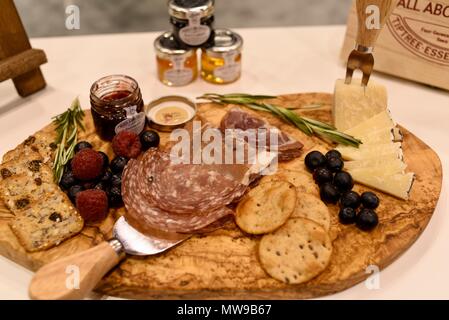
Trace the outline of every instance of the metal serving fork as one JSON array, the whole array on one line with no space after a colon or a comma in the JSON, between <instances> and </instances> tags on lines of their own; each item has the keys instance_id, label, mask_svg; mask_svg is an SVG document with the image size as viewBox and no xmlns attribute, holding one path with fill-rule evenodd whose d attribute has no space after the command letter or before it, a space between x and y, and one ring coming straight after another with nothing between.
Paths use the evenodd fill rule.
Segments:
<instances>
[{"instance_id":1,"label":"metal serving fork","mask_svg":"<svg viewBox=\"0 0 449 320\"><path fill-rule=\"evenodd\" d=\"M374 66L374 58L372 53L376 42L379 35L390 15L396 6L398 0L356 0L356 8L358 20L358 27L356 43L356 47L351 53L348 59L345 83L350 84L352 80L353 73L357 69L361 70L363 75L362 80L362 86L367 86L371 74ZM376 26L376 21L379 22Z\"/></svg>"}]
</instances>

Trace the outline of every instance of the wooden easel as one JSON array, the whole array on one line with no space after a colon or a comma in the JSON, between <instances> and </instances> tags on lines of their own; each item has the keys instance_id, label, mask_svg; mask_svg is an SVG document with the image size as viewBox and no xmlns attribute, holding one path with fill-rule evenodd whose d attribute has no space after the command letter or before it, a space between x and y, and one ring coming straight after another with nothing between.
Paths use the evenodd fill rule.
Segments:
<instances>
[{"instance_id":1,"label":"wooden easel","mask_svg":"<svg viewBox=\"0 0 449 320\"><path fill-rule=\"evenodd\" d=\"M19 95L23 97L30 95L42 89L46 86L45 80L40 69L40 65L46 63L47 59L44 51L37 49L32 49L27 35L14 3L12 0L0 0L0 82L10 79L12 79Z\"/></svg>"}]
</instances>

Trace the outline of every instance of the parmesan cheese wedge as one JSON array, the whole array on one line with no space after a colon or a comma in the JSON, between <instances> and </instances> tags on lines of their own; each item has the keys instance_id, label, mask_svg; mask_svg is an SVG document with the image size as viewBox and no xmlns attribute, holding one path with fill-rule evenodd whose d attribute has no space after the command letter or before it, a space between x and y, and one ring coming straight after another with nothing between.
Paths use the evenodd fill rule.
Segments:
<instances>
[{"instance_id":1,"label":"parmesan cheese wedge","mask_svg":"<svg viewBox=\"0 0 449 320\"><path fill-rule=\"evenodd\" d=\"M391 128L384 128L379 130L371 132L371 134L361 135L353 135L362 141L363 145L374 144L384 144L391 143L395 141L395 138L393 134L393 129Z\"/></svg>"},{"instance_id":2,"label":"parmesan cheese wedge","mask_svg":"<svg viewBox=\"0 0 449 320\"><path fill-rule=\"evenodd\" d=\"M388 158L382 157L383 158L364 159L366 160L349 161L345 162L344 167L346 170L350 171L367 168L380 168L385 167L392 171L396 173L404 172L407 166L403 161L395 157Z\"/></svg>"},{"instance_id":3,"label":"parmesan cheese wedge","mask_svg":"<svg viewBox=\"0 0 449 320\"><path fill-rule=\"evenodd\" d=\"M337 80L335 87L333 110L333 119L335 127L341 131L345 131L353 127L387 109L387 92L385 87L372 81L369 82L368 86L362 87L359 80L354 79L353 83L348 85L344 83L344 80Z\"/></svg>"},{"instance_id":4,"label":"parmesan cheese wedge","mask_svg":"<svg viewBox=\"0 0 449 320\"><path fill-rule=\"evenodd\" d=\"M360 169L350 173L352 174L353 179L357 182L372 188L376 189L404 200L408 200L409 196L415 177L414 173L399 174L387 175L373 175L369 169Z\"/></svg>"},{"instance_id":5,"label":"parmesan cheese wedge","mask_svg":"<svg viewBox=\"0 0 449 320\"><path fill-rule=\"evenodd\" d=\"M355 126L345 131L345 133L350 134L361 134L366 135L371 132L376 131L380 129L388 128L392 129L397 125L393 120L389 111L384 109L383 111L364 121L360 122Z\"/></svg>"},{"instance_id":6,"label":"parmesan cheese wedge","mask_svg":"<svg viewBox=\"0 0 449 320\"><path fill-rule=\"evenodd\" d=\"M358 171L362 171L366 174L370 174L374 176L381 176L399 174L405 174L403 165L398 167L398 166L391 164L387 164L387 165L376 167L370 167L355 169L347 169L347 170L352 176L353 174L357 175Z\"/></svg>"},{"instance_id":7,"label":"parmesan cheese wedge","mask_svg":"<svg viewBox=\"0 0 449 320\"><path fill-rule=\"evenodd\" d=\"M400 159L404 158L402 150L401 143L387 143L383 144L372 145L368 144L366 145L362 144L359 148L355 148L351 146L346 146L340 145L334 149L340 152L345 160L358 160L376 158L382 159L384 157L392 157Z\"/></svg>"}]
</instances>

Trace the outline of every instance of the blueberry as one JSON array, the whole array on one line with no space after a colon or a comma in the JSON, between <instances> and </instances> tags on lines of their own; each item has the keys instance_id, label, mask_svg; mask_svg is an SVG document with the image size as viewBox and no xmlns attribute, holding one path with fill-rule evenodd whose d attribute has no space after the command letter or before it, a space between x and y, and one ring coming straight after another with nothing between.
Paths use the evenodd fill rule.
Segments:
<instances>
[{"instance_id":1,"label":"blueberry","mask_svg":"<svg viewBox=\"0 0 449 320\"><path fill-rule=\"evenodd\" d=\"M77 153L82 150L85 149L91 149L93 148L91 144L89 142L85 141L81 141L76 144L74 149L75 153Z\"/></svg>"},{"instance_id":2,"label":"blueberry","mask_svg":"<svg viewBox=\"0 0 449 320\"><path fill-rule=\"evenodd\" d=\"M364 231L368 231L373 229L374 228L378 225L378 218L377 214L374 210L365 208L361 210L357 216L356 220L356 224L358 228Z\"/></svg>"},{"instance_id":3,"label":"blueberry","mask_svg":"<svg viewBox=\"0 0 449 320\"><path fill-rule=\"evenodd\" d=\"M122 179L121 181L121 176L117 174L115 174L111 177L110 184L111 182L111 186L116 187L121 187Z\"/></svg>"},{"instance_id":4,"label":"blueberry","mask_svg":"<svg viewBox=\"0 0 449 320\"><path fill-rule=\"evenodd\" d=\"M69 188L77 183L77 181L72 172L73 171L67 170L62 174L61 180L59 184L62 189L68 190Z\"/></svg>"},{"instance_id":5,"label":"blueberry","mask_svg":"<svg viewBox=\"0 0 449 320\"><path fill-rule=\"evenodd\" d=\"M95 189L101 190L107 192L109 188L108 185L108 183L100 181L101 182L99 182L94 186L94 190Z\"/></svg>"},{"instance_id":6,"label":"blueberry","mask_svg":"<svg viewBox=\"0 0 449 320\"><path fill-rule=\"evenodd\" d=\"M156 148L159 146L160 140L159 134L157 132L150 130L146 130L148 131L143 131L140 135L140 141L142 146L142 150L145 151L149 149L150 148Z\"/></svg>"},{"instance_id":7,"label":"blueberry","mask_svg":"<svg viewBox=\"0 0 449 320\"><path fill-rule=\"evenodd\" d=\"M69 198L72 202L74 205L76 202L76 197L78 193L84 190L83 186L79 185L72 185L68 191L68 196Z\"/></svg>"},{"instance_id":8,"label":"blueberry","mask_svg":"<svg viewBox=\"0 0 449 320\"><path fill-rule=\"evenodd\" d=\"M318 185L321 185L327 182L332 182L333 178L333 174L329 169L325 168L319 168L314 171L313 177L315 181Z\"/></svg>"},{"instance_id":9,"label":"blueberry","mask_svg":"<svg viewBox=\"0 0 449 320\"><path fill-rule=\"evenodd\" d=\"M342 224L346 224L344 225L355 223L357 215L355 209L348 207L344 208L342 208L339 212L339 220Z\"/></svg>"},{"instance_id":10,"label":"blueberry","mask_svg":"<svg viewBox=\"0 0 449 320\"><path fill-rule=\"evenodd\" d=\"M360 205L361 201L360 196L358 193L353 191L350 191L342 195L340 202L342 208L349 207L355 209L357 209Z\"/></svg>"},{"instance_id":11,"label":"blueberry","mask_svg":"<svg viewBox=\"0 0 449 320\"><path fill-rule=\"evenodd\" d=\"M99 154L102 156L103 160L103 168L106 168L104 169L108 168L109 164L109 158L105 153L100 151Z\"/></svg>"},{"instance_id":12,"label":"blueberry","mask_svg":"<svg viewBox=\"0 0 449 320\"><path fill-rule=\"evenodd\" d=\"M119 207L123 205L122 194L121 196L121 191L120 187L114 186L113 188L112 186L108 193L109 201L109 206L112 207Z\"/></svg>"},{"instance_id":13,"label":"blueberry","mask_svg":"<svg viewBox=\"0 0 449 320\"><path fill-rule=\"evenodd\" d=\"M109 184L111 180L113 174L110 172L112 171L106 170L103 174L99 179L99 182L103 182L107 184Z\"/></svg>"},{"instance_id":14,"label":"blueberry","mask_svg":"<svg viewBox=\"0 0 449 320\"><path fill-rule=\"evenodd\" d=\"M341 159L342 157L341 153L339 151L335 150L332 150L328 151L325 155L326 159L334 158L338 158Z\"/></svg>"},{"instance_id":15,"label":"blueberry","mask_svg":"<svg viewBox=\"0 0 449 320\"><path fill-rule=\"evenodd\" d=\"M326 163L326 159L324 155L321 152L317 151L313 151L309 153L308 153L305 158L305 164L309 171L313 172L316 168L323 167Z\"/></svg>"},{"instance_id":16,"label":"blueberry","mask_svg":"<svg viewBox=\"0 0 449 320\"><path fill-rule=\"evenodd\" d=\"M112 172L115 173L122 173L128 161L128 159L122 156L117 156L111 161L110 166Z\"/></svg>"},{"instance_id":17,"label":"blueberry","mask_svg":"<svg viewBox=\"0 0 449 320\"><path fill-rule=\"evenodd\" d=\"M320 188L320 196L323 202L332 204L336 204L340 198L340 194L338 190L333 184L329 183L324 183Z\"/></svg>"},{"instance_id":18,"label":"blueberry","mask_svg":"<svg viewBox=\"0 0 449 320\"><path fill-rule=\"evenodd\" d=\"M96 183L95 181L86 181L82 183L83 188L86 190L93 189L95 187Z\"/></svg>"},{"instance_id":19,"label":"blueberry","mask_svg":"<svg viewBox=\"0 0 449 320\"><path fill-rule=\"evenodd\" d=\"M352 177L349 173L345 172L337 172L334 177L333 183L341 193L344 193L351 190L353 188L354 184Z\"/></svg>"},{"instance_id":20,"label":"blueberry","mask_svg":"<svg viewBox=\"0 0 449 320\"><path fill-rule=\"evenodd\" d=\"M380 201L378 197L372 192L363 192L361 196L361 201L364 208L371 209L376 209L379 205Z\"/></svg>"},{"instance_id":21,"label":"blueberry","mask_svg":"<svg viewBox=\"0 0 449 320\"><path fill-rule=\"evenodd\" d=\"M340 158L334 157L330 157L332 158L327 159L327 168L331 170L333 172L339 172L343 170L344 164L343 160Z\"/></svg>"}]
</instances>

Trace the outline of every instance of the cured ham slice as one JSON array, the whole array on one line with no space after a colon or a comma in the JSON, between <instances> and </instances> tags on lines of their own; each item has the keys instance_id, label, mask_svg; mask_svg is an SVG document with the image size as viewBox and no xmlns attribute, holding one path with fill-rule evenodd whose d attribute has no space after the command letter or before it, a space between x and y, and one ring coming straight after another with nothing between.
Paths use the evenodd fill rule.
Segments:
<instances>
[{"instance_id":1,"label":"cured ham slice","mask_svg":"<svg viewBox=\"0 0 449 320\"><path fill-rule=\"evenodd\" d=\"M264 120L246 112L240 108L236 107L228 111L226 115L222 119L220 127L223 133L227 129L240 130L244 131L250 129L266 129L267 133L267 139L262 142L258 139L257 144L259 148L262 146L266 147L268 151L276 151L274 150L270 150L274 145L277 150L279 161L288 161L300 156L302 152L303 144L281 131ZM274 129L278 135L278 140L276 145L275 141L271 142L269 138L271 133Z\"/></svg>"}]
</instances>

